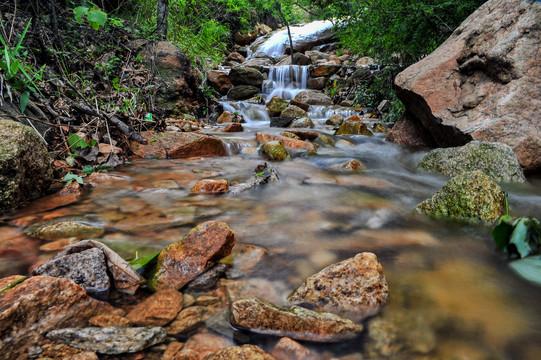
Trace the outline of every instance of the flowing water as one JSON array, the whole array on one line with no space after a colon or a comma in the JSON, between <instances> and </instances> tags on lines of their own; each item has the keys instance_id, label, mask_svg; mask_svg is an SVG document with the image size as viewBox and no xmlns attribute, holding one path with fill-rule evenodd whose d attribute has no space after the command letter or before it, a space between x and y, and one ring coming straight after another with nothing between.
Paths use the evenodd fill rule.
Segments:
<instances>
[{"instance_id":1,"label":"flowing water","mask_svg":"<svg viewBox=\"0 0 541 360\"><path fill-rule=\"evenodd\" d=\"M189 189L201 178L224 178L231 184L246 181L263 161L257 152L256 131L279 133L284 129L268 128L269 120L262 105L246 102L224 104L243 113L247 122L243 133L223 133L218 126L209 132L225 140L230 155L226 157L173 160L140 160L112 172L121 179L109 185L99 186L76 202L55 208L46 198L37 200L11 214L5 214L3 231L61 216L91 216L102 222L106 232L101 240L125 257L155 252L181 237L197 223L207 220L224 221L233 229L239 243L256 245L267 249L268 254L252 271L240 278L261 289L261 296L279 305L286 305L286 297L308 277L324 267L364 251L374 252L382 264L390 288L390 302L368 325L369 334L349 342L331 345L304 344L330 358L350 355L349 359L537 359L541 350L541 288L520 278L509 269L505 255L497 252L490 236L490 228L430 219L412 214L413 208L441 188L448 179L442 176L417 171L415 165L425 152L412 151L384 141L384 135L366 136L336 136L324 122L332 113L353 114L354 109L339 107L311 107L309 114L317 126L314 130L333 138L335 147L319 141L316 157L299 154L288 161L269 164L279 173L280 181L264 185L236 195L189 195ZM508 191L512 215L527 215L541 217L541 179L530 179L528 184L502 185ZM1 254L1 276L27 271L32 262L51 256L43 242L31 242L23 255ZM367 168L359 173L345 173L341 167L343 162L358 158ZM282 85L272 91L294 87L281 77L279 69L273 69L275 76L269 79ZM269 350L276 339L255 337L248 340Z\"/></svg>"}]
</instances>

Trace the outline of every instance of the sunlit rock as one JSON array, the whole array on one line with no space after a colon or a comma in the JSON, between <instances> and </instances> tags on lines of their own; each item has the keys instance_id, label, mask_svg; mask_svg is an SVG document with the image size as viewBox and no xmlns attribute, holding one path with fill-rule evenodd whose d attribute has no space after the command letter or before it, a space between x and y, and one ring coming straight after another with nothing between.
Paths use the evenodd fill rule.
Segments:
<instances>
[{"instance_id":1,"label":"sunlit rock","mask_svg":"<svg viewBox=\"0 0 541 360\"><path fill-rule=\"evenodd\" d=\"M149 143L145 145L132 142L130 146L136 158L158 158L162 159L169 158L183 158L199 156L225 156L226 152L221 140L215 137L193 132L186 133L172 132L151 133L145 131L140 134L150 140Z\"/></svg>"},{"instance_id":2,"label":"sunlit rock","mask_svg":"<svg viewBox=\"0 0 541 360\"><path fill-rule=\"evenodd\" d=\"M224 193L227 192L229 187L227 179L202 179L195 184L190 191L192 193L216 194Z\"/></svg>"},{"instance_id":3,"label":"sunlit rock","mask_svg":"<svg viewBox=\"0 0 541 360\"><path fill-rule=\"evenodd\" d=\"M341 124L339 128L335 133L335 135L358 135L373 136L372 132L368 128L366 124L360 121L344 120Z\"/></svg>"}]
</instances>

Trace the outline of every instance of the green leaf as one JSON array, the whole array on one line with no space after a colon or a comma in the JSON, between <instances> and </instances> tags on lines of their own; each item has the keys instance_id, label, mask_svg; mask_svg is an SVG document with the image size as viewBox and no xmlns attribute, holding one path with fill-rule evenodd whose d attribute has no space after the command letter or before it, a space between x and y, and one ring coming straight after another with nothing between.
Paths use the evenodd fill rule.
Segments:
<instances>
[{"instance_id":1,"label":"green leaf","mask_svg":"<svg viewBox=\"0 0 541 360\"><path fill-rule=\"evenodd\" d=\"M87 16L89 11L88 7L80 6L78 7L77 7L73 10L75 18L78 23L82 23L83 21L83 16Z\"/></svg>"},{"instance_id":2,"label":"green leaf","mask_svg":"<svg viewBox=\"0 0 541 360\"><path fill-rule=\"evenodd\" d=\"M97 9L92 9L88 11L87 19L90 25L96 30L98 30L100 26L104 26L107 20L107 13Z\"/></svg>"},{"instance_id":3,"label":"green leaf","mask_svg":"<svg viewBox=\"0 0 541 360\"><path fill-rule=\"evenodd\" d=\"M528 236L530 220L529 218L523 217L522 219L521 217L513 230L509 243L508 250L513 244L516 250L516 251L521 258L523 258L529 255L533 252L531 247L528 241Z\"/></svg>"},{"instance_id":4,"label":"green leaf","mask_svg":"<svg viewBox=\"0 0 541 360\"><path fill-rule=\"evenodd\" d=\"M492 231L492 236L499 250L503 250L507 245L509 241L509 238L512 232L513 227L512 222L513 224L513 218L508 215L504 215L499 218L497 223L494 227Z\"/></svg>"},{"instance_id":5,"label":"green leaf","mask_svg":"<svg viewBox=\"0 0 541 360\"><path fill-rule=\"evenodd\" d=\"M0 294L1 294L11 288L22 282L28 278L29 277L25 276L17 280L13 283L0 290Z\"/></svg>"},{"instance_id":6,"label":"green leaf","mask_svg":"<svg viewBox=\"0 0 541 360\"><path fill-rule=\"evenodd\" d=\"M139 269L144 269L149 267L155 264L161 251L150 255L139 258L137 251L136 253L136 258L132 260L127 262L137 271L139 271Z\"/></svg>"},{"instance_id":7,"label":"green leaf","mask_svg":"<svg viewBox=\"0 0 541 360\"><path fill-rule=\"evenodd\" d=\"M94 168L90 165L85 165L87 166L84 166L82 170L85 174L89 175L93 173L94 172Z\"/></svg>"},{"instance_id":8,"label":"green leaf","mask_svg":"<svg viewBox=\"0 0 541 360\"><path fill-rule=\"evenodd\" d=\"M59 181L67 183L65 185L65 186L69 186L73 181L75 181L81 185L84 185L84 182L82 177L76 174L71 173L73 172L68 172L63 178L63 179Z\"/></svg>"},{"instance_id":9,"label":"green leaf","mask_svg":"<svg viewBox=\"0 0 541 360\"><path fill-rule=\"evenodd\" d=\"M22 113L24 114L24 112L29 102L29 99L30 93L27 91L23 93L20 98L20 108Z\"/></svg>"},{"instance_id":10,"label":"green leaf","mask_svg":"<svg viewBox=\"0 0 541 360\"><path fill-rule=\"evenodd\" d=\"M541 255L533 256L518 260L509 263L510 268L523 278L530 281L541 285Z\"/></svg>"},{"instance_id":11,"label":"green leaf","mask_svg":"<svg viewBox=\"0 0 541 360\"><path fill-rule=\"evenodd\" d=\"M83 149L91 146L86 141L78 135L77 134L69 133L68 136L68 144L71 150L72 149L79 149L77 148Z\"/></svg>"}]
</instances>

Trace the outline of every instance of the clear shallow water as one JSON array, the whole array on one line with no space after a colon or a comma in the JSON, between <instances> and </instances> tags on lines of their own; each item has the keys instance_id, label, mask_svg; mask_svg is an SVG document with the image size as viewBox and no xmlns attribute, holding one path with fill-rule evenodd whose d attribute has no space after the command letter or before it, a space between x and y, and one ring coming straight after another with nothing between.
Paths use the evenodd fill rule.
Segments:
<instances>
[{"instance_id":1,"label":"clear shallow water","mask_svg":"<svg viewBox=\"0 0 541 360\"><path fill-rule=\"evenodd\" d=\"M201 178L225 178L232 184L248 180L257 165L263 162L256 152L255 131L279 133L282 129L267 128L256 122L247 125L245 133L228 134L213 132L230 144L232 156L220 158L201 158L182 160L142 160L112 173L124 177L125 181L96 188L78 202L52 210L40 211L40 199L4 218L12 223L2 230L17 228L15 224L38 221L66 215L96 216L104 222L106 232L102 240L125 257L132 256L137 249L141 255L159 250L184 234L197 223L207 220L225 221L233 230L239 243L258 245L268 250L268 255L244 280L270 285L269 299L280 305L285 304L285 298L306 278L326 266L364 251L374 251L382 263L389 284L391 299L381 314L371 321L383 319L397 327L392 331L387 327L389 345L376 351L369 341L359 339L345 344L325 345L307 344L315 350L339 356L365 351L364 357L378 359L386 350L390 358L457 359L534 359L538 354L541 329L539 300L541 289L521 279L508 269L504 256L496 251L487 228L433 220L410 214L415 205L432 195L448 180L444 177L415 171L415 164L422 155L385 142L383 137L345 136L351 145L336 147L320 145L317 156L294 158L287 162L270 164L279 174L280 180L237 195L189 195L190 188ZM526 185L503 186L510 191L510 204L513 215L541 215L541 183L536 180ZM23 257L15 258L3 254L2 276L18 272L32 264ZM341 164L350 159L360 159L368 168L359 173L349 174L340 171ZM32 261L51 256L52 252L36 250L45 242L36 242L32 245L38 254ZM275 340L255 337L251 341L269 349ZM328 134L331 130L321 125L316 129Z\"/></svg>"}]
</instances>

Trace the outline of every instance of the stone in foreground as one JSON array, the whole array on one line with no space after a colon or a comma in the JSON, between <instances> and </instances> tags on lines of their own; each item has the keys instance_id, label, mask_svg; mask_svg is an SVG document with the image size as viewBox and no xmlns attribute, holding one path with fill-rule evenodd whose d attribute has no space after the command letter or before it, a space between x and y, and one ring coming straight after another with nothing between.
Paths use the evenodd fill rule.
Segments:
<instances>
[{"instance_id":1,"label":"stone in foreground","mask_svg":"<svg viewBox=\"0 0 541 360\"><path fill-rule=\"evenodd\" d=\"M155 272L148 282L148 286L154 290L165 289L170 288L178 290L202 273L214 265L220 260L231 253L231 250L236 241L235 235L225 223L213 221L207 221L195 227L182 239L170 245L163 250L158 257L156 268Z\"/></svg>"},{"instance_id":2,"label":"stone in foreground","mask_svg":"<svg viewBox=\"0 0 541 360\"><path fill-rule=\"evenodd\" d=\"M164 326L173 320L181 310L183 305L183 294L173 289L165 289L157 292L140 303L130 311L126 318L133 324L141 326Z\"/></svg>"},{"instance_id":3,"label":"stone in foreground","mask_svg":"<svg viewBox=\"0 0 541 360\"><path fill-rule=\"evenodd\" d=\"M42 142L35 130L30 127L11 120L0 120L0 210L14 208L23 202L37 197L48 188L53 175L49 157L46 146Z\"/></svg>"},{"instance_id":4,"label":"stone in foreground","mask_svg":"<svg viewBox=\"0 0 541 360\"><path fill-rule=\"evenodd\" d=\"M297 340L301 340L321 342L337 342L349 340L355 337L362 331L363 327L352 322L337 315L329 313L320 313L300 307L294 306L289 309L281 308L254 298L236 300L231 306L231 323L234 327L262 334L278 336L286 336Z\"/></svg>"},{"instance_id":5,"label":"stone in foreground","mask_svg":"<svg viewBox=\"0 0 541 360\"><path fill-rule=\"evenodd\" d=\"M74 347L81 349L94 351L104 354L118 354L138 352L146 348L164 341L167 335L165 329L158 327L134 327L130 328L118 327L107 327L105 328L93 327L87 328L67 328L51 331L46 335L48 339Z\"/></svg>"},{"instance_id":6,"label":"stone in foreground","mask_svg":"<svg viewBox=\"0 0 541 360\"><path fill-rule=\"evenodd\" d=\"M291 157L290 155L284 146L280 141L274 140L275 141L270 141L262 144L260 148L261 153L267 160L274 161L283 161Z\"/></svg>"},{"instance_id":7,"label":"stone in foreground","mask_svg":"<svg viewBox=\"0 0 541 360\"><path fill-rule=\"evenodd\" d=\"M185 158L201 156L225 156L226 152L223 144L220 139L210 136L193 132L172 132L153 133L145 131L140 134L151 141L147 145L139 144L133 141L130 145L135 157L140 158L155 158L162 159L169 158L173 159L180 158Z\"/></svg>"},{"instance_id":8,"label":"stone in foreground","mask_svg":"<svg viewBox=\"0 0 541 360\"><path fill-rule=\"evenodd\" d=\"M374 253L364 252L358 254L354 257L329 266L307 279L288 299L293 304L312 308L317 310L335 313L357 321L375 314L389 300L389 291L382 267Z\"/></svg>"},{"instance_id":9,"label":"stone in foreground","mask_svg":"<svg viewBox=\"0 0 541 360\"><path fill-rule=\"evenodd\" d=\"M441 218L447 217L452 219L476 223L481 222L488 223L492 222L505 213L505 195L502 190L490 177L478 170L474 171L468 172L453 178L439 191L430 199L428 199L417 206L415 212L429 215L434 217Z\"/></svg>"},{"instance_id":10,"label":"stone in foreground","mask_svg":"<svg viewBox=\"0 0 541 360\"><path fill-rule=\"evenodd\" d=\"M208 357L206 360L267 360L274 360L275 358L257 346L255 345L246 344L241 346L236 346L230 347L220 351L219 352Z\"/></svg>"},{"instance_id":11,"label":"stone in foreground","mask_svg":"<svg viewBox=\"0 0 541 360\"><path fill-rule=\"evenodd\" d=\"M447 148L437 149L429 152L421 161L418 166L421 169L439 172L447 176L452 177L462 174L468 171L479 170L491 177L495 182L525 182L526 180L522 170L514 152L508 145L501 143L490 143L473 141L461 147Z\"/></svg>"}]
</instances>

